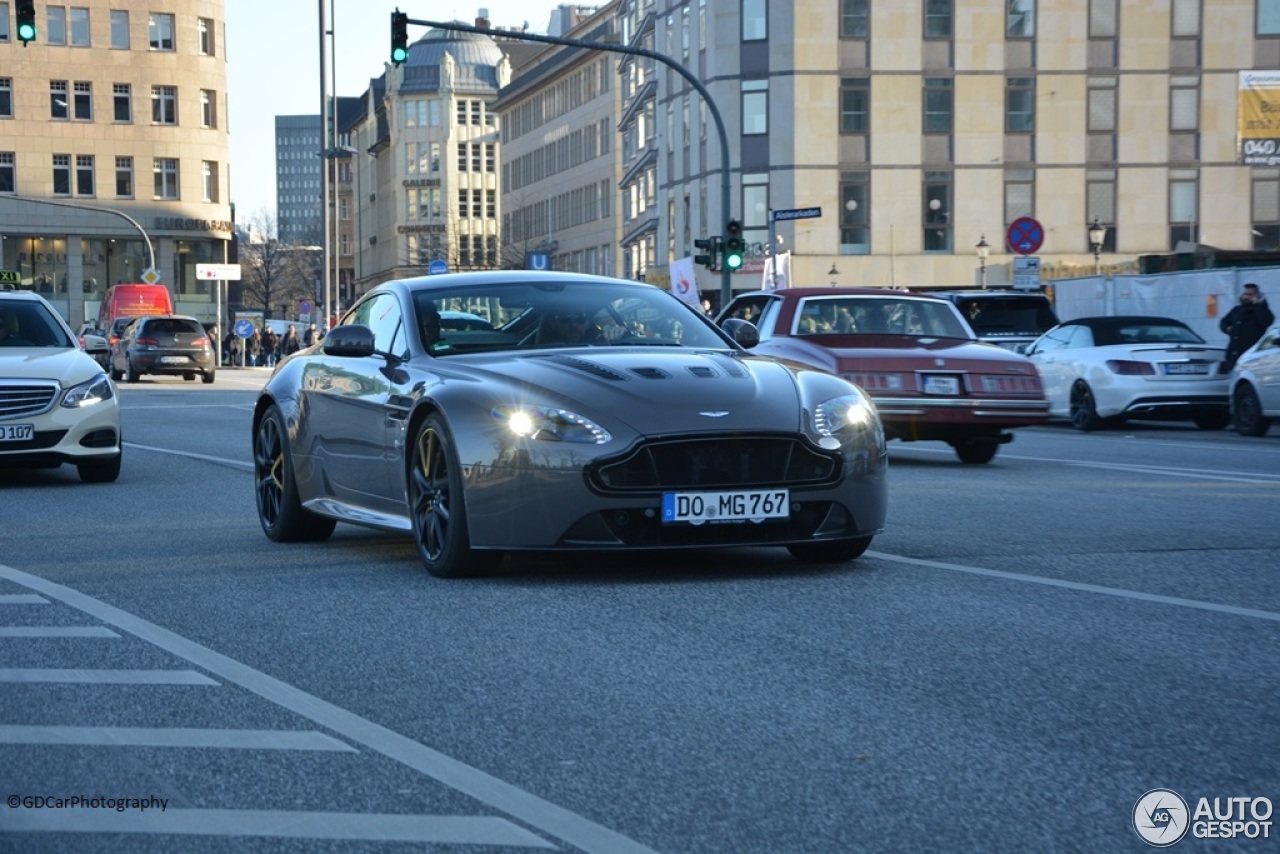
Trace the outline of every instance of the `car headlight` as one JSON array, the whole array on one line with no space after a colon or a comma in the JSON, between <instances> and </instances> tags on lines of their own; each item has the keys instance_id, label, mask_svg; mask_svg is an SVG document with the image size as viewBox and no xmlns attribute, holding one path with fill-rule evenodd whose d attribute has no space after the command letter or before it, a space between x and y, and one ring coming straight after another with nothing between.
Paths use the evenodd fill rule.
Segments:
<instances>
[{"instance_id":1,"label":"car headlight","mask_svg":"<svg viewBox=\"0 0 1280 854\"><path fill-rule=\"evenodd\" d=\"M70 389L63 395L60 406L67 408L76 408L88 406L110 399L114 397L114 388L106 374L100 373L93 378Z\"/></svg>"},{"instance_id":2,"label":"car headlight","mask_svg":"<svg viewBox=\"0 0 1280 854\"><path fill-rule=\"evenodd\" d=\"M874 407L869 399L857 394L850 394L831 399L820 404L814 409L814 427L821 436L833 436L844 429L865 427L876 419Z\"/></svg>"},{"instance_id":3,"label":"car headlight","mask_svg":"<svg viewBox=\"0 0 1280 854\"><path fill-rule=\"evenodd\" d=\"M613 439L608 431L586 418L570 411L546 407L524 406L499 406L490 411L493 417L516 435L546 441L558 441L589 444L605 444Z\"/></svg>"}]
</instances>

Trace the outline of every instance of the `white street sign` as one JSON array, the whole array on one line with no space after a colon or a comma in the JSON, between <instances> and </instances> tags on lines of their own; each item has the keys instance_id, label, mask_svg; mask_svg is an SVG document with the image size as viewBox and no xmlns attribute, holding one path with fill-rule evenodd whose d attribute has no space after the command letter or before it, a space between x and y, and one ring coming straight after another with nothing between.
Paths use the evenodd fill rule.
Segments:
<instances>
[{"instance_id":1,"label":"white street sign","mask_svg":"<svg viewBox=\"0 0 1280 854\"><path fill-rule=\"evenodd\" d=\"M1021 256L1014 259L1013 273L1014 271L1013 285L1014 289L1019 290L1035 291L1041 289L1041 259L1036 256Z\"/></svg>"},{"instance_id":2,"label":"white street sign","mask_svg":"<svg viewBox=\"0 0 1280 854\"><path fill-rule=\"evenodd\" d=\"M241 264L213 264L197 263L196 268L196 275L198 280L230 280L237 281L241 279Z\"/></svg>"},{"instance_id":3,"label":"white street sign","mask_svg":"<svg viewBox=\"0 0 1280 854\"><path fill-rule=\"evenodd\" d=\"M158 284L161 280L161 273L154 268L148 268L143 271L140 277L143 282L147 284Z\"/></svg>"}]
</instances>

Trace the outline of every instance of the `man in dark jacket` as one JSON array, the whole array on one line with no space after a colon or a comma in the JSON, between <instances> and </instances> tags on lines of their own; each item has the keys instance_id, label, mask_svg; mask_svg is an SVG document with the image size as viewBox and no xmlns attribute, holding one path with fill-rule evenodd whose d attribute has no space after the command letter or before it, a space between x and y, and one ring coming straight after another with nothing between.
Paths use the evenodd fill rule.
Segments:
<instances>
[{"instance_id":1,"label":"man in dark jacket","mask_svg":"<svg viewBox=\"0 0 1280 854\"><path fill-rule=\"evenodd\" d=\"M1257 285L1253 283L1244 284L1239 304L1231 309L1220 323L1220 330L1229 336L1229 342L1226 352L1225 367L1230 370L1242 354L1258 341L1275 319Z\"/></svg>"}]
</instances>

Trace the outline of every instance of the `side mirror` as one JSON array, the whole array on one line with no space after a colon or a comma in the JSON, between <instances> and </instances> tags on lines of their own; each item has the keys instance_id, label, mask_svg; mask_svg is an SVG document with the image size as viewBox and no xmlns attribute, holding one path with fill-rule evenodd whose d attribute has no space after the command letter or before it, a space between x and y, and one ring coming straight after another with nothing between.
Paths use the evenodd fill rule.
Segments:
<instances>
[{"instance_id":1,"label":"side mirror","mask_svg":"<svg viewBox=\"0 0 1280 854\"><path fill-rule=\"evenodd\" d=\"M322 340L322 350L326 355L359 358L374 355L374 335L371 329L365 325L353 324L335 327Z\"/></svg>"},{"instance_id":2,"label":"side mirror","mask_svg":"<svg viewBox=\"0 0 1280 854\"><path fill-rule=\"evenodd\" d=\"M90 354L106 354L110 352L109 344L105 338L101 336L93 334L86 334L82 336L83 346L86 352Z\"/></svg>"},{"instance_id":3,"label":"side mirror","mask_svg":"<svg viewBox=\"0 0 1280 854\"><path fill-rule=\"evenodd\" d=\"M757 345L760 340L758 328L751 322L737 318L726 318L721 325L722 329L730 335L736 343L745 348L749 349Z\"/></svg>"}]
</instances>

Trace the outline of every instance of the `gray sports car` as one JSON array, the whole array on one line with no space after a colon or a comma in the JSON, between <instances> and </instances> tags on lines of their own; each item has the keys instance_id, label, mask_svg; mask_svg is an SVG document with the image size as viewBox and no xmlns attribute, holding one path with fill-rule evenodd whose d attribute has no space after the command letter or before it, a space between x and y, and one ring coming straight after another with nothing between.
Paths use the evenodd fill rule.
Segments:
<instances>
[{"instance_id":1,"label":"gray sports car","mask_svg":"<svg viewBox=\"0 0 1280 854\"><path fill-rule=\"evenodd\" d=\"M782 545L802 561L842 561L860 556L884 525L887 497L884 434L873 403L856 386L833 375L750 355L700 313L665 291L640 283L579 274L507 271L442 275L386 282L364 296L320 343L281 362L254 408L252 432L257 508L263 530L274 541L323 540L340 521L413 535L428 571L447 578L490 572L508 551L654 549Z\"/></svg>"}]
</instances>

